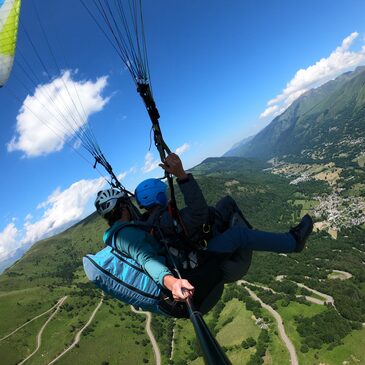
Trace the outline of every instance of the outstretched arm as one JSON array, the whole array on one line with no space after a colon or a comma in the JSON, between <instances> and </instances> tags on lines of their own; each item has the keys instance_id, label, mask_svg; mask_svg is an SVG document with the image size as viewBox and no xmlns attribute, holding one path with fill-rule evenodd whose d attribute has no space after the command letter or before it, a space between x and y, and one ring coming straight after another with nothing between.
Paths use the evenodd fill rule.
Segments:
<instances>
[{"instance_id":1,"label":"outstretched arm","mask_svg":"<svg viewBox=\"0 0 365 365\"><path fill-rule=\"evenodd\" d=\"M171 275L166 275L163 281L166 288L171 291L173 296L174 300L179 301L183 301L192 296L194 292L194 287L187 280L183 279L178 279Z\"/></svg>"},{"instance_id":2,"label":"outstretched arm","mask_svg":"<svg viewBox=\"0 0 365 365\"><path fill-rule=\"evenodd\" d=\"M165 162L160 166L170 173L177 177L178 184L183 196L186 207L180 210L180 215L187 230L190 236L194 235L197 231L201 229L202 225L208 223L209 217L209 208L204 196L198 184L192 175L185 172L180 157L173 153L166 157Z\"/></svg>"},{"instance_id":3,"label":"outstretched arm","mask_svg":"<svg viewBox=\"0 0 365 365\"><path fill-rule=\"evenodd\" d=\"M152 278L152 279L172 292L173 298L178 301L183 301L187 298L192 296L194 292L194 288L187 280L175 278L165 263L165 257L158 255L156 243L152 236L141 230L129 227L126 227L119 235L117 241L117 248L123 252L140 264L143 268Z\"/></svg>"}]
</instances>

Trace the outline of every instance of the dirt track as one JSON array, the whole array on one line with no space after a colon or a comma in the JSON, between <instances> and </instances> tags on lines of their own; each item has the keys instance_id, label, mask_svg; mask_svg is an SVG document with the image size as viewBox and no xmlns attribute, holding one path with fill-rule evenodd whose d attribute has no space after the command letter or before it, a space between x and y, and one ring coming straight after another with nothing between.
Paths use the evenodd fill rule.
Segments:
<instances>
[{"instance_id":1,"label":"dirt track","mask_svg":"<svg viewBox=\"0 0 365 365\"><path fill-rule=\"evenodd\" d=\"M88 321L81 329L76 335L73 343L67 348L59 355L48 364L49 365L53 364L69 351L76 346L76 345L80 340L82 332L88 327L94 318L96 314L103 302L104 297L104 293L99 303L91 315Z\"/></svg>"},{"instance_id":2,"label":"dirt track","mask_svg":"<svg viewBox=\"0 0 365 365\"><path fill-rule=\"evenodd\" d=\"M43 316L51 311L60 305L60 302L62 305L63 301L68 297L66 296L64 297L62 297L53 307L42 313L33 318L17 328L7 335L0 339L0 341L2 341L9 337L13 334L33 321Z\"/></svg>"},{"instance_id":3,"label":"dirt track","mask_svg":"<svg viewBox=\"0 0 365 365\"><path fill-rule=\"evenodd\" d=\"M299 364L295 348L293 344L287 335L284 327L282 318L279 313L275 311L272 307L264 303L261 299L257 297L255 293L250 290L249 288L245 287L246 289L249 293L252 298L260 303L262 307L268 310L273 316L276 319L280 336L287 348L289 352L291 365L299 365Z\"/></svg>"},{"instance_id":4,"label":"dirt track","mask_svg":"<svg viewBox=\"0 0 365 365\"><path fill-rule=\"evenodd\" d=\"M131 309L134 313L141 314L142 314L146 316L146 324L145 328L146 332L150 339L150 341L152 345L155 357L156 363L156 365L161 365L161 355L159 347L151 329L151 322L152 316L150 312L142 311L138 311L132 306L131 305Z\"/></svg>"},{"instance_id":5,"label":"dirt track","mask_svg":"<svg viewBox=\"0 0 365 365\"><path fill-rule=\"evenodd\" d=\"M45 328L52 319L58 312L61 306L65 300L66 300L67 296L64 296L57 304L57 305L56 309L44 324L40 330L37 335L37 346L35 350L27 357L21 362L18 364L20 365L24 364L27 360L33 356L39 349L41 345L42 334Z\"/></svg>"}]
</instances>

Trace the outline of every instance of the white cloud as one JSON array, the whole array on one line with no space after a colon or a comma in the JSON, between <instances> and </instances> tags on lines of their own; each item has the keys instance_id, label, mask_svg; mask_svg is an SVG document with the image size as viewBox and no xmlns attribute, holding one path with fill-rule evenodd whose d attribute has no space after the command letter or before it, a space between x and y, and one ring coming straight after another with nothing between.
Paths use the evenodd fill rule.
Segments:
<instances>
[{"instance_id":1,"label":"white cloud","mask_svg":"<svg viewBox=\"0 0 365 365\"><path fill-rule=\"evenodd\" d=\"M125 115L118 115L117 118L118 121L121 122L126 120L127 118L127 116Z\"/></svg>"},{"instance_id":2,"label":"white cloud","mask_svg":"<svg viewBox=\"0 0 365 365\"><path fill-rule=\"evenodd\" d=\"M138 167L136 166L132 166L128 171L128 173L132 174L136 174L138 171Z\"/></svg>"},{"instance_id":3,"label":"white cloud","mask_svg":"<svg viewBox=\"0 0 365 365\"><path fill-rule=\"evenodd\" d=\"M72 184L72 185L63 191L58 188L43 202L36 207L45 210L41 219L34 223L27 221L24 225L24 232L22 240L22 244L31 243L37 241L58 231L66 226L83 218L85 214L85 209L89 201L96 196L97 192L102 189L106 182L103 177L91 180L81 180Z\"/></svg>"},{"instance_id":4,"label":"white cloud","mask_svg":"<svg viewBox=\"0 0 365 365\"><path fill-rule=\"evenodd\" d=\"M58 188L43 202L37 205L37 209L44 210L40 219L32 223L33 217L30 213L25 217L24 224L21 229L16 228L15 223L10 223L0 234L0 261L12 255L18 248L28 245L57 233L85 217L88 213L86 208L91 201L93 201L98 191L104 188L106 183L105 178L101 177L97 179L87 180L81 180L72 184L65 191Z\"/></svg>"},{"instance_id":5,"label":"white cloud","mask_svg":"<svg viewBox=\"0 0 365 365\"><path fill-rule=\"evenodd\" d=\"M89 116L94 113L103 109L109 98L105 98L101 95L107 84L107 77L100 77L94 82L89 80L77 81L73 81L71 71L65 71L61 76L46 84L38 86L33 95L28 95L24 101L17 117L16 134L8 144L7 147L9 152L16 151L22 151L28 157L34 157L51 153L62 149L65 142L71 139L79 129L86 125Z\"/></svg>"},{"instance_id":6,"label":"white cloud","mask_svg":"<svg viewBox=\"0 0 365 365\"><path fill-rule=\"evenodd\" d=\"M145 156L144 160L145 160L144 166L140 170L144 173L148 173L154 170L158 167L161 162L159 159L155 159L153 155L150 151L148 151Z\"/></svg>"},{"instance_id":7,"label":"white cloud","mask_svg":"<svg viewBox=\"0 0 365 365\"><path fill-rule=\"evenodd\" d=\"M269 107L265 109L266 110L262 113L261 113L260 117L262 118L275 114L275 112L280 108L276 105L273 105Z\"/></svg>"},{"instance_id":8,"label":"white cloud","mask_svg":"<svg viewBox=\"0 0 365 365\"><path fill-rule=\"evenodd\" d=\"M0 231L0 261L5 259L9 254L15 252L20 246L20 244L18 238L18 233L19 233L14 223L9 223L1 233Z\"/></svg>"},{"instance_id":9,"label":"white cloud","mask_svg":"<svg viewBox=\"0 0 365 365\"><path fill-rule=\"evenodd\" d=\"M33 219L33 215L29 213L29 215L28 213L24 219L25 222L29 222Z\"/></svg>"},{"instance_id":10,"label":"white cloud","mask_svg":"<svg viewBox=\"0 0 365 365\"><path fill-rule=\"evenodd\" d=\"M184 143L184 144L176 149L176 154L180 156L181 155L190 149L190 145L188 143Z\"/></svg>"},{"instance_id":11,"label":"white cloud","mask_svg":"<svg viewBox=\"0 0 365 365\"><path fill-rule=\"evenodd\" d=\"M148 151L145 156L144 161L144 165L141 169L142 172L146 174L154 170L158 167L161 162L159 158L155 158L153 154L149 151ZM184 143L184 144L176 149L175 153L179 155L180 156L184 153L190 149L190 145L188 143Z\"/></svg>"},{"instance_id":12,"label":"white cloud","mask_svg":"<svg viewBox=\"0 0 365 365\"><path fill-rule=\"evenodd\" d=\"M357 32L354 32L343 40L341 45L334 50L327 58L323 58L305 69L298 70L294 76L287 84L283 92L267 103L267 108L261 113L260 117L263 118L270 116L275 116L283 112L286 108L290 106L292 102L309 89L317 87L336 77L342 73L355 68L355 67L365 63L365 38L359 41L363 43L361 48L357 51L350 49L359 35Z\"/></svg>"},{"instance_id":13,"label":"white cloud","mask_svg":"<svg viewBox=\"0 0 365 365\"><path fill-rule=\"evenodd\" d=\"M124 179L127 175L129 173L125 172L121 172L121 173L117 175L117 179L120 181Z\"/></svg>"}]
</instances>

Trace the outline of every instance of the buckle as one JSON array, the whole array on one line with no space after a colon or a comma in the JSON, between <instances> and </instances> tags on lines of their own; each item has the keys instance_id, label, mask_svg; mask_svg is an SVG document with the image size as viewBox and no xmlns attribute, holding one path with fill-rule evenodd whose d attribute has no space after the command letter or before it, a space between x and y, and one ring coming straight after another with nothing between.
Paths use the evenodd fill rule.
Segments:
<instances>
[{"instance_id":1,"label":"buckle","mask_svg":"<svg viewBox=\"0 0 365 365\"><path fill-rule=\"evenodd\" d=\"M211 226L208 224L203 224L202 229L204 234L206 234L210 233L211 229Z\"/></svg>"}]
</instances>

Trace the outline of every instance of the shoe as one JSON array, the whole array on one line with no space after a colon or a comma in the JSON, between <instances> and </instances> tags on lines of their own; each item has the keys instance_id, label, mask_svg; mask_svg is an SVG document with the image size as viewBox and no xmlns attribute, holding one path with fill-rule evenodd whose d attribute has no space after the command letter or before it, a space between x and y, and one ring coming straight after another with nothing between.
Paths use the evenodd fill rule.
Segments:
<instances>
[{"instance_id":1,"label":"shoe","mask_svg":"<svg viewBox=\"0 0 365 365\"><path fill-rule=\"evenodd\" d=\"M294 251L295 252L300 252L304 249L306 241L313 229L313 221L311 217L307 214L306 214L298 225L290 229L289 231L293 236L296 241L296 247Z\"/></svg>"}]
</instances>

